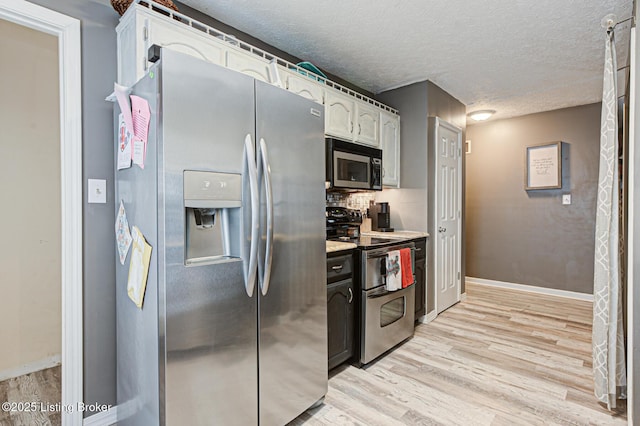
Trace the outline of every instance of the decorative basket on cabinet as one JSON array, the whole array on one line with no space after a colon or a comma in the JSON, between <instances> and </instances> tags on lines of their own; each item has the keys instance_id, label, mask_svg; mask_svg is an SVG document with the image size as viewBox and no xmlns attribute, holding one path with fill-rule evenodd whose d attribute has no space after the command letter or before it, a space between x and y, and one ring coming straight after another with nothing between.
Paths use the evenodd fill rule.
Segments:
<instances>
[{"instance_id":1,"label":"decorative basket on cabinet","mask_svg":"<svg viewBox=\"0 0 640 426\"><path fill-rule=\"evenodd\" d=\"M127 9L134 0L110 0L112 6L121 16L125 13ZM179 11L177 7L172 0L154 0L154 2L166 7L174 10L177 12Z\"/></svg>"}]
</instances>

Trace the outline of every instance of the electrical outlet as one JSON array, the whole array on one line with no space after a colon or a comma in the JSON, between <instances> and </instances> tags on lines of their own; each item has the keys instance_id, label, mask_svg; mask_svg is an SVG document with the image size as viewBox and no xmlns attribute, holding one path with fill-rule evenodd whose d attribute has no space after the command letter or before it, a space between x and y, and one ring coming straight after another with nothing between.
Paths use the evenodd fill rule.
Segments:
<instances>
[{"instance_id":1,"label":"electrical outlet","mask_svg":"<svg viewBox=\"0 0 640 426\"><path fill-rule=\"evenodd\" d=\"M570 205L571 203L571 194L563 194L562 197L562 204L565 205Z\"/></svg>"},{"instance_id":2,"label":"electrical outlet","mask_svg":"<svg viewBox=\"0 0 640 426\"><path fill-rule=\"evenodd\" d=\"M106 180L100 179L88 179L88 203L106 203Z\"/></svg>"}]
</instances>

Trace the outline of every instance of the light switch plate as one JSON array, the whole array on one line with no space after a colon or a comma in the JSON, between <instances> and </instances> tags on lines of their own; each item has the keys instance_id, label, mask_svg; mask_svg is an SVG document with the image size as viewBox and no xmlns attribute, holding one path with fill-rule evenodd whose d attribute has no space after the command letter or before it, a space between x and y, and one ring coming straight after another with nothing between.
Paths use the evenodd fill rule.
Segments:
<instances>
[{"instance_id":1,"label":"light switch plate","mask_svg":"<svg viewBox=\"0 0 640 426\"><path fill-rule=\"evenodd\" d=\"M106 180L100 179L88 179L88 203L106 203Z\"/></svg>"},{"instance_id":2,"label":"light switch plate","mask_svg":"<svg viewBox=\"0 0 640 426\"><path fill-rule=\"evenodd\" d=\"M562 197L562 204L565 205L570 205L571 203L571 194L563 194Z\"/></svg>"}]
</instances>

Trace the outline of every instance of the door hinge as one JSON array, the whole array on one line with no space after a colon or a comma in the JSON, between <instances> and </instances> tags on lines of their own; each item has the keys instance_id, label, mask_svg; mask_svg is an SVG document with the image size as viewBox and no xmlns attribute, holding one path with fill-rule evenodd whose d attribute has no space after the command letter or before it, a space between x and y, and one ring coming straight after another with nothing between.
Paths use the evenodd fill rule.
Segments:
<instances>
[{"instance_id":1,"label":"door hinge","mask_svg":"<svg viewBox=\"0 0 640 426\"><path fill-rule=\"evenodd\" d=\"M461 212L462 211L458 210L457 215L460 220L461 217Z\"/></svg>"},{"instance_id":2,"label":"door hinge","mask_svg":"<svg viewBox=\"0 0 640 426\"><path fill-rule=\"evenodd\" d=\"M459 271L457 274L457 279L460 280L461 278L461 274Z\"/></svg>"},{"instance_id":3,"label":"door hinge","mask_svg":"<svg viewBox=\"0 0 640 426\"><path fill-rule=\"evenodd\" d=\"M148 27L146 26L144 27L143 28L143 40L148 40Z\"/></svg>"}]
</instances>

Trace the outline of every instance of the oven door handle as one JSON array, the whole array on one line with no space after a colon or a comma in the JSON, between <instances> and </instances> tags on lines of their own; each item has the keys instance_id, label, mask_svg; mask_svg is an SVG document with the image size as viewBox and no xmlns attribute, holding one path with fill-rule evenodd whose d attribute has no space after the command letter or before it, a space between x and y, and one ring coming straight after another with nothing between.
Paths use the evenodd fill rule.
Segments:
<instances>
[{"instance_id":1,"label":"oven door handle","mask_svg":"<svg viewBox=\"0 0 640 426\"><path fill-rule=\"evenodd\" d=\"M387 273L386 267L387 261L386 263L387 253L385 253L373 255L374 256L368 256L367 259L381 259L380 266L380 276L386 277ZM389 251L394 250L399 250L403 248L408 248L411 250L412 264L412 269L415 270L415 254L417 250L414 246L394 246L396 247L391 247Z\"/></svg>"},{"instance_id":2,"label":"oven door handle","mask_svg":"<svg viewBox=\"0 0 640 426\"><path fill-rule=\"evenodd\" d=\"M399 293L410 288L413 284L409 285L409 286L393 291L386 290L385 286L373 291L367 291L367 293L366 297L369 299L373 299L387 296L392 295L401 294Z\"/></svg>"}]
</instances>

